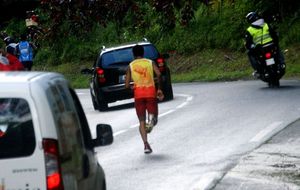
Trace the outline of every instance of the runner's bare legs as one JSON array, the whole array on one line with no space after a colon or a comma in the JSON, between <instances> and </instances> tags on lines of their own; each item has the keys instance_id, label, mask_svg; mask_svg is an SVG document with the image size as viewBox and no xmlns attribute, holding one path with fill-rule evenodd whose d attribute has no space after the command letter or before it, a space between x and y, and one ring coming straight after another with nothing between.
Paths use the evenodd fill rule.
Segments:
<instances>
[{"instance_id":1,"label":"runner's bare legs","mask_svg":"<svg viewBox=\"0 0 300 190\"><path fill-rule=\"evenodd\" d=\"M145 127L145 122L146 124L145 120L140 120L140 124L139 129L142 139L144 143L148 142L147 139L147 135Z\"/></svg>"}]
</instances>

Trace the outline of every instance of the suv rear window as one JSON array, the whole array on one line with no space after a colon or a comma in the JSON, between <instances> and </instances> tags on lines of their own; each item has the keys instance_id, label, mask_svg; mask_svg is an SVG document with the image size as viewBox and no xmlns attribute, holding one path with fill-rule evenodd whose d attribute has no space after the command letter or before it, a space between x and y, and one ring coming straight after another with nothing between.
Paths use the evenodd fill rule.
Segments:
<instances>
[{"instance_id":1,"label":"suv rear window","mask_svg":"<svg viewBox=\"0 0 300 190\"><path fill-rule=\"evenodd\" d=\"M128 48L125 48L112 51L102 54L101 61L102 67L105 68L115 65L128 65L134 58L132 52L132 47ZM150 59L154 60L155 59L158 57L158 53L156 49L153 45L144 45L144 57Z\"/></svg>"},{"instance_id":2,"label":"suv rear window","mask_svg":"<svg viewBox=\"0 0 300 190\"><path fill-rule=\"evenodd\" d=\"M14 158L19 157L28 156L32 154L35 148L36 144L33 126L32 117L29 106L26 100L18 98L0 98L0 159L9 158Z\"/></svg>"}]
</instances>

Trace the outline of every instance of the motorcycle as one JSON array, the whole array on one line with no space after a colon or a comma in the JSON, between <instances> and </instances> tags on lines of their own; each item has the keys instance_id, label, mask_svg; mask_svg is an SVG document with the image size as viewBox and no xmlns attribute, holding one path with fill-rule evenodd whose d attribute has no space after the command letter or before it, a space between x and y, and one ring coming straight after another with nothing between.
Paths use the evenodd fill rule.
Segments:
<instances>
[{"instance_id":1,"label":"motorcycle","mask_svg":"<svg viewBox=\"0 0 300 190\"><path fill-rule=\"evenodd\" d=\"M285 73L285 65L281 59L283 59L283 56L280 51L278 47L274 43L270 43L257 48L257 53L256 60L258 64L258 68L257 71L259 75L259 79L265 82L267 82L269 87L277 87L281 86L279 81Z\"/></svg>"}]
</instances>

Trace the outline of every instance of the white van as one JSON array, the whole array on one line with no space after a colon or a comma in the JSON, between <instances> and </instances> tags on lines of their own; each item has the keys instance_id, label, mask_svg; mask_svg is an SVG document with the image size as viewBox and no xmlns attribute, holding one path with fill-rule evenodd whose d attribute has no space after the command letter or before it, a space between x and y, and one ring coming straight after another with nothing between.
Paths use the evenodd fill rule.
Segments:
<instances>
[{"instance_id":1,"label":"white van","mask_svg":"<svg viewBox=\"0 0 300 190\"><path fill-rule=\"evenodd\" d=\"M78 98L74 90L70 88L68 81L61 75L57 73L39 72L0 72L0 190L102 190L106 189L104 172L98 162L94 151L94 147L111 144L113 139L111 126L103 124L97 124L97 135L96 139L92 139L87 120Z\"/></svg>"}]
</instances>

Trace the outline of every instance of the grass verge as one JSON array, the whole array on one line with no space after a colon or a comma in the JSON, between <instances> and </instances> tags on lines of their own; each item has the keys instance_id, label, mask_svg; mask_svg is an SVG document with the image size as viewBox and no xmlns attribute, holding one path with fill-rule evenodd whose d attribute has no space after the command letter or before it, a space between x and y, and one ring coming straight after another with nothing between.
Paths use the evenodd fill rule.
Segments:
<instances>
[{"instance_id":1,"label":"grass verge","mask_svg":"<svg viewBox=\"0 0 300 190\"><path fill-rule=\"evenodd\" d=\"M228 51L223 49L212 49L206 50L189 55L184 55L174 52L170 52L170 56L168 63L171 70L172 80L173 83L183 82L206 81L222 81L245 80L249 80L253 79L251 74L253 70L250 65L247 57L245 53ZM87 61L85 60L79 63L67 63L56 66L50 66L44 67L38 66L34 67L34 70L52 71L62 73L71 83L74 88L88 88L89 84L90 76L80 74L80 70L84 68L91 68L94 61ZM300 44L284 50L287 68L284 79L293 78L300 79Z\"/></svg>"}]
</instances>

